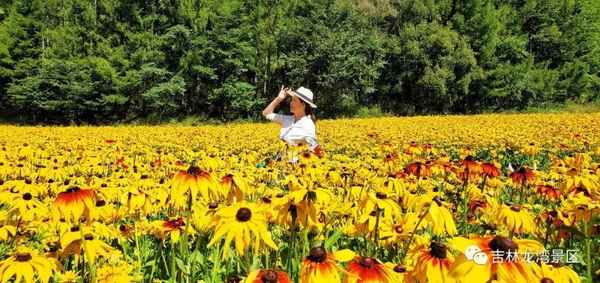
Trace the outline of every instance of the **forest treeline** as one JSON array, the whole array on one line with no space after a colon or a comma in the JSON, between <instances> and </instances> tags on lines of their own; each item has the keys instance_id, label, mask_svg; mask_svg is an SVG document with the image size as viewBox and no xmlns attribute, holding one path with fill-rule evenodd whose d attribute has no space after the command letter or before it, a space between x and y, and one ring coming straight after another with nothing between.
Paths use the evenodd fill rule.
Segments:
<instances>
[{"instance_id":1,"label":"forest treeline","mask_svg":"<svg viewBox=\"0 0 600 283\"><path fill-rule=\"evenodd\" d=\"M366 108L397 114L466 113L524 108L542 103L587 102L600 100L600 1L594 0L324 0L47 0L2 0L0 6L0 116L17 121L39 123L105 123L192 116L223 120L255 118L283 84L293 87L306 86L315 93L319 117L349 116Z\"/></svg>"}]
</instances>

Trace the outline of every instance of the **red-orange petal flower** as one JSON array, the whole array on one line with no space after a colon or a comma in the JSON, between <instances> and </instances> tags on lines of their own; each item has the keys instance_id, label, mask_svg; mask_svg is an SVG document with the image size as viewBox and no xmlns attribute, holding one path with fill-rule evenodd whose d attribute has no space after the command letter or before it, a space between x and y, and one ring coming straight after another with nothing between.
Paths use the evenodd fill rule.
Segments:
<instances>
[{"instance_id":1,"label":"red-orange petal flower","mask_svg":"<svg viewBox=\"0 0 600 283\"><path fill-rule=\"evenodd\" d=\"M77 221L82 216L89 218L90 211L95 207L96 200L95 199L96 195L94 189L82 189L74 185L65 191L58 194L54 202L54 205L58 210L62 216L69 220Z\"/></svg>"},{"instance_id":2,"label":"red-orange petal flower","mask_svg":"<svg viewBox=\"0 0 600 283\"><path fill-rule=\"evenodd\" d=\"M359 257L350 262L346 270L347 271L347 275L344 281L346 283L381 283L394 282L393 279L394 279L392 271L385 265L374 258L368 257Z\"/></svg>"}]
</instances>

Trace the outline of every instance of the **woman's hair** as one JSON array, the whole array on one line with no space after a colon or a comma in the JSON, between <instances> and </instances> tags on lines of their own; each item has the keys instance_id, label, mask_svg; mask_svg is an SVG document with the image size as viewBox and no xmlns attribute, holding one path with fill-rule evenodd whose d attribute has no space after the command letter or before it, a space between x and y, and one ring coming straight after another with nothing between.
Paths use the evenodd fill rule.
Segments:
<instances>
[{"instance_id":1,"label":"woman's hair","mask_svg":"<svg viewBox=\"0 0 600 283\"><path fill-rule=\"evenodd\" d=\"M311 116L310 117L314 124L317 120L315 115L313 111L313 108L307 103L302 100L300 100L305 106L305 115Z\"/></svg>"}]
</instances>

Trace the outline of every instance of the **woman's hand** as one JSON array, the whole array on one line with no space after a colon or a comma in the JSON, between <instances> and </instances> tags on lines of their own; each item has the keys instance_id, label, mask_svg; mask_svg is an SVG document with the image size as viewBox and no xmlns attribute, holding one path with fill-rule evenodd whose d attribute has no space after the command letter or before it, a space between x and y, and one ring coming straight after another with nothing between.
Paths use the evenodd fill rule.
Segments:
<instances>
[{"instance_id":1,"label":"woman's hand","mask_svg":"<svg viewBox=\"0 0 600 283\"><path fill-rule=\"evenodd\" d=\"M284 87L282 84L280 91L278 95L278 98L282 100L286 98L288 94L288 92L290 89L286 87L284 89Z\"/></svg>"}]
</instances>

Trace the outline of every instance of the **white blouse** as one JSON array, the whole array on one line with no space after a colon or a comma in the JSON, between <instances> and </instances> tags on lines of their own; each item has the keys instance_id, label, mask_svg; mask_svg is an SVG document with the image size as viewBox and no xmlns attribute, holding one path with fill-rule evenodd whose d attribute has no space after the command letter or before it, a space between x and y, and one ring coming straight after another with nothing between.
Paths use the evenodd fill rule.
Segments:
<instances>
[{"instance_id":1,"label":"white blouse","mask_svg":"<svg viewBox=\"0 0 600 283\"><path fill-rule=\"evenodd\" d=\"M280 130L280 139L288 143L288 145L297 145L303 143L307 143L310 147L312 149L317 146L316 132L315 125L312 119L307 115L296 121L294 121L294 115L286 115L271 113L266 116L266 118L272 121L279 122L282 126Z\"/></svg>"}]
</instances>

